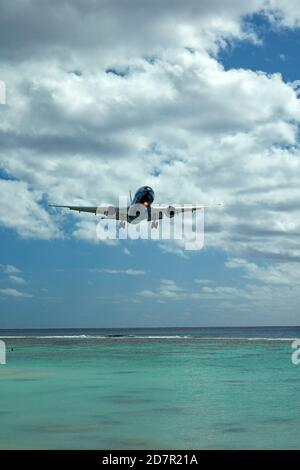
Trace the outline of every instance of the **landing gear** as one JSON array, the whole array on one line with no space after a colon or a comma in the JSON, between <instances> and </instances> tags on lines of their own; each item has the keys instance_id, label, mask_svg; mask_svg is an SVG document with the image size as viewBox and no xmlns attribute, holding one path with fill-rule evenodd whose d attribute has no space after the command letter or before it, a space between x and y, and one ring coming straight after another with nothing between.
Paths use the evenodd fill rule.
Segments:
<instances>
[{"instance_id":1,"label":"landing gear","mask_svg":"<svg viewBox=\"0 0 300 470\"><path fill-rule=\"evenodd\" d=\"M151 229L155 228L156 230L158 227L158 221L152 221L151 228Z\"/></svg>"},{"instance_id":2,"label":"landing gear","mask_svg":"<svg viewBox=\"0 0 300 470\"><path fill-rule=\"evenodd\" d=\"M126 225L126 222L125 221L121 221L119 224L119 228L121 229L125 229Z\"/></svg>"}]
</instances>

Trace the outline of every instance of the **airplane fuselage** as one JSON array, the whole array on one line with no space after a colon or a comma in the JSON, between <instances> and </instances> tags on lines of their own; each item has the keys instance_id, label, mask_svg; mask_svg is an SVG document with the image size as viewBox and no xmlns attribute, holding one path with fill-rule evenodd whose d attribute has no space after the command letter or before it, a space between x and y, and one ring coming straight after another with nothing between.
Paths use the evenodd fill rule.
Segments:
<instances>
[{"instance_id":1,"label":"airplane fuselage","mask_svg":"<svg viewBox=\"0 0 300 470\"><path fill-rule=\"evenodd\" d=\"M154 192L152 188L148 186L143 186L138 189L135 194L128 210L127 221L130 223L137 223L141 218L151 220L151 205L153 202L155 197Z\"/></svg>"}]
</instances>

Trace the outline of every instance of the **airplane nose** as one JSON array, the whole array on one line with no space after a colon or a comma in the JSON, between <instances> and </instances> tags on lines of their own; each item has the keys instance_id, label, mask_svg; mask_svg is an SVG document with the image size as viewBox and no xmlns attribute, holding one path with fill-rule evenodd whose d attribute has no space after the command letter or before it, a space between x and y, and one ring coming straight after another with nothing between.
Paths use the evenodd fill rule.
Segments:
<instances>
[{"instance_id":1,"label":"airplane nose","mask_svg":"<svg viewBox=\"0 0 300 470\"><path fill-rule=\"evenodd\" d=\"M148 192L152 195L154 194L154 192L152 188L151 187L147 187L146 190Z\"/></svg>"}]
</instances>

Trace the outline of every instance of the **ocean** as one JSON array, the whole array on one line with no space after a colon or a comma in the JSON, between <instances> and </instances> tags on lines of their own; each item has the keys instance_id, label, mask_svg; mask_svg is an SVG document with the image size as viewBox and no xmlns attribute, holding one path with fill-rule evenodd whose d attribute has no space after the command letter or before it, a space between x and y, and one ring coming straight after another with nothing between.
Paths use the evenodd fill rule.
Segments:
<instances>
[{"instance_id":1,"label":"ocean","mask_svg":"<svg viewBox=\"0 0 300 470\"><path fill-rule=\"evenodd\" d=\"M6 342L7 364L0 367L0 449L6 449L270 449L300 449L300 367L293 364L291 360L293 339L300 338L300 327L265 327L261 328L195 328L36 330L0 330L0 338Z\"/></svg>"}]
</instances>

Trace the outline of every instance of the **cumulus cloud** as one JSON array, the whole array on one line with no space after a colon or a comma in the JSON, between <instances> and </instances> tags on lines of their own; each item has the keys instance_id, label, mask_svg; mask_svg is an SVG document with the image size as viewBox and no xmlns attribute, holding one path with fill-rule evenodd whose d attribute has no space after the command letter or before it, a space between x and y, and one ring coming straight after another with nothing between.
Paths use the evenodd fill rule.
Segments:
<instances>
[{"instance_id":1,"label":"cumulus cloud","mask_svg":"<svg viewBox=\"0 0 300 470\"><path fill-rule=\"evenodd\" d=\"M38 191L30 190L28 183L22 181L0 180L0 195L2 203L0 207L0 224L6 228L15 229L22 238L40 238L45 240L61 236L60 231L45 209L39 203L42 199L43 195Z\"/></svg>"},{"instance_id":2,"label":"cumulus cloud","mask_svg":"<svg viewBox=\"0 0 300 470\"><path fill-rule=\"evenodd\" d=\"M179 0L153 0L149 3L132 0L100 0L96 2L91 0L29 0L25 2L18 0L13 4L7 0L1 3L0 29L1 56L8 61L23 61L30 60L34 57L51 59L54 51L63 60L75 65L70 70L79 73L81 61L75 59L97 60L103 63L111 60L111 51L114 50L116 59L130 55L151 54L164 48L184 46L198 46L214 48L217 40L221 41L223 37L251 37L251 32L242 30L240 19L243 15L252 13L266 4L264 0L250 0L246 3L235 0L224 2L217 0L204 0L200 3L196 0L190 0L184 4Z\"/></svg>"},{"instance_id":3,"label":"cumulus cloud","mask_svg":"<svg viewBox=\"0 0 300 470\"><path fill-rule=\"evenodd\" d=\"M288 3L283 0L267 0L265 3L265 11L267 15L271 18L274 23L281 24L288 27L298 27L300 24L300 19L299 4L297 0L290 0Z\"/></svg>"},{"instance_id":4,"label":"cumulus cloud","mask_svg":"<svg viewBox=\"0 0 300 470\"><path fill-rule=\"evenodd\" d=\"M217 52L231 40L260 41L251 28L251 14L266 14L277 26L297 27L300 17L296 1L267 0L191 1L187 4L177 0L145 2L141 5L132 0L88 2L80 0L46 1L29 0L25 2L1 2L0 22L1 73L7 84L7 106L1 110L0 131L1 145L0 168L5 176L0 182L1 205L0 225L17 231L21 237L48 239L62 236L64 218L46 209L46 202L96 205L117 202L117 196L144 183L155 187L159 202L177 203L224 201L224 208L206 210L206 245L230 253L234 258L246 259L251 256L287 263L300 260L299 237L300 223L298 202L300 197L298 176L300 169L298 133L300 105L295 92L280 75L241 69L224 69L218 58ZM70 214L73 225L72 236L85 241L96 241L93 217ZM274 269L243 267L245 274L268 279L283 278L276 265ZM161 250L185 256L180 244L159 244ZM183 296L169 286L160 287L160 296Z\"/></svg>"}]
</instances>

